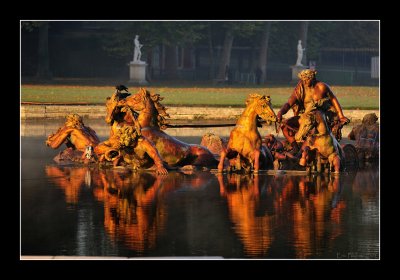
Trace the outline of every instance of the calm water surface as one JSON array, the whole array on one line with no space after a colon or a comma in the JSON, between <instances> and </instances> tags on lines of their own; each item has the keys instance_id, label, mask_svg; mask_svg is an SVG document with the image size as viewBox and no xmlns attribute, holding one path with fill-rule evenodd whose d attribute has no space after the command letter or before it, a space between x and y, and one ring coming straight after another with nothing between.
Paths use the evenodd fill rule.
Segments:
<instances>
[{"instance_id":1,"label":"calm water surface","mask_svg":"<svg viewBox=\"0 0 400 280\"><path fill-rule=\"evenodd\" d=\"M364 167L357 172L342 174L338 177L322 176L263 175L214 174L210 172L171 172L166 176L156 176L153 172L134 173L122 170L80 166L61 166L54 163L52 158L65 147L53 151L44 145L45 134L55 131L36 132L37 126L24 125L21 140L22 163L21 168L21 256L25 256L164 257L214 258L277 259L313 258L324 259L379 259L379 170L377 166ZM199 136L180 138L191 143L200 143ZM107 136L100 134L103 141ZM49 127L45 122L41 127Z\"/></svg>"}]
</instances>

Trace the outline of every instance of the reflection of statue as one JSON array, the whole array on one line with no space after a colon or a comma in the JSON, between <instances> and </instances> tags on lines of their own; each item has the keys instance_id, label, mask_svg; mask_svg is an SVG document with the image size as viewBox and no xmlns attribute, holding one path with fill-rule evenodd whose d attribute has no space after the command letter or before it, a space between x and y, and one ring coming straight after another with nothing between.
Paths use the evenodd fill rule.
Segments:
<instances>
[{"instance_id":1,"label":"reflection of statue","mask_svg":"<svg viewBox=\"0 0 400 280\"><path fill-rule=\"evenodd\" d=\"M80 158L80 154L84 160L85 158L88 160L93 159L93 149L100 141L94 130L89 127L84 125L82 117L76 114L70 114L66 116L66 121L63 127L59 128L57 132L49 135L46 141L46 145L54 149L59 148L65 142L67 149L59 154L58 160L76 160Z\"/></svg>"},{"instance_id":2,"label":"reflection of statue","mask_svg":"<svg viewBox=\"0 0 400 280\"><path fill-rule=\"evenodd\" d=\"M64 191L65 195L65 199L67 203L71 203L75 204L78 202L80 191L85 182L85 177L91 176L89 167L80 167L76 168L66 167L52 166L48 165L50 166L46 166L45 171L48 178L52 183Z\"/></svg>"},{"instance_id":3,"label":"reflection of statue","mask_svg":"<svg viewBox=\"0 0 400 280\"><path fill-rule=\"evenodd\" d=\"M327 246L329 249L333 242L343 234L345 224L343 220L344 211L346 208L346 201L340 199L341 192L340 177L315 176L317 177L303 177L293 178L291 184L285 186L283 192L287 191L286 195L291 194L290 208L293 225L294 246L296 258L309 258L316 254L315 249L322 240L329 240Z\"/></svg>"},{"instance_id":4,"label":"reflection of statue","mask_svg":"<svg viewBox=\"0 0 400 280\"><path fill-rule=\"evenodd\" d=\"M123 173L112 170L102 170L99 174L103 185L95 186L96 196L99 200L104 202L104 224L105 230L113 242L119 241L123 241L128 248L142 253L155 248L158 235L162 232L165 227L168 215L166 206L162 199L158 200L163 186L164 178L147 173Z\"/></svg>"},{"instance_id":5,"label":"reflection of statue","mask_svg":"<svg viewBox=\"0 0 400 280\"><path fill-rule=\"evenodd\" d=\"M143 45L139 43L139 35L136 35L134 41L134 51L133 62L141 62L141 49Z\"/></svg>"},{"instance_id":6,"label":"reflection of statue","mask_svg":"<svg viewBox=\"0 0 400 280\"><path fill-rule=\"evenodd\" d=\"M191 187L200 186L206 186L212 177L211 173L201 174L205 177L199 176L187 176L177 172L172 172L165 176L155 176L150 173L141 172L133 173L106 169L98 171L102 181L102 185L97 185L93 187L94 193L97 199L104 202L104 226L106 232L114 242L123 242L131 250L133 250L142 255L157 247L157 243L159 240L159 235L163 233L166 228L169 217L169 210L171 206L186 210L178 203L170 203L170 194L176 194L176 190L188 186L186 182L191 182Z\"/></svg>"},{"instance_id":7,"label":"reflection of statue","mask_svg":"<svg viewBox=\"0 0 400 280\"><path fill-rule=\"evenodd\" d=\"M226 198L230 220L234 224L233 228L243 244L245 256L258 257L266 256L274 240L273 232L276 221L274 216L263 212L264 205L260 201L260 190L266 190L266 182L265 177L259 176L244 175L233 173L226 175L218 173L217 178L219 183L221 196Z\"/></svg>"},{"instance_id":8,"label":"reflection of statue","mask_svg":"<svg viewBox=\"0 0 400 280\"><path fill-rule=\"evenodd\" d=\"M303 56L303 52L305 49L305 48L303 49L302 47L301 40L298 41L297 50L297 57L296 66L303 66L303 64L301 63Z\"/></svg>"}]
</instances>

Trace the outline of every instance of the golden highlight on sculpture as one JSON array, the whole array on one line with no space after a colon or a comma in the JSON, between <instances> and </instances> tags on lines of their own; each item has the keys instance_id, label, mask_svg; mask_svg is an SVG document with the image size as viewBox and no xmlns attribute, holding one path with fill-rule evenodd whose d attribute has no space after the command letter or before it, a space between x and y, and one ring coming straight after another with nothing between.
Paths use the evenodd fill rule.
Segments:
<instances>
[{"instance_id":1,"label":"golden highlight on sculpture","mask_svg":"<svg viewBox=\"0 0 400 280\"><path fill-rule=\"evenodd\" d=\"M79 164L97 164L117 168L126 168L133 171L140 170L154 171L159 175L167 174L168 170L205 168L222 172L233 172L258 173L263 170L273 169L278 170L304 170L316 172L331 172L338 174L342 171L357 167L361 152L365 155L376 154L378 144L376 123L377 117L368 122L370 116L363 121L363 127L353 129L348 138L357 140L357 147L351 144L340 144L342 127L350 121L343 114L340 104L328 85L316 80L316 71L307 69L299 73L300 80L293 93L276 115L273 109L270 96L257 93L249 94L245 102L245 107L230 135L228 140L211 133L204 134L201 145L185 143L166 133L169 115L166 108L160 103L164 98L141 87L136 94L129 93L128 88L122 85L116 86L114 93L105 100L106 112L105 121L110 127L109 139L101 142L93 129L84 125L83 118L77 114L68 114L63 126L47 137L46 145L57 150L63 143L67 147L54 158L57 163L73 162ZM284 140L280 140L272 134L262 137L258 130L258 126L275 124L278 133L282 129ZM288 119L282 117L291 107L296 115ZM367 146L374 151L368 154ZM374 141L372 145L364 144Z\"/></svg>"}]
</instances>

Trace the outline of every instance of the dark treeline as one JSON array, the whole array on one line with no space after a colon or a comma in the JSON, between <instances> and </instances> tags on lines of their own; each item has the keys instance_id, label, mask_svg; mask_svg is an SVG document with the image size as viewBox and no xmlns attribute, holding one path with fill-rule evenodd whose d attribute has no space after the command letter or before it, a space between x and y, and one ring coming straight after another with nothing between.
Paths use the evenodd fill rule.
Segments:
<instances>
[{"instance_id":1,"label":"dark treeline","mask_svg":"<svg viewBox=\"0 0 400 280\"><path fill-rule=\"evenodd\" d=\"M379 55L379 21L156 21L47 21L33 22L21 21L21 76L35 76L42 79L50 79L54 77L121 77L128 76L127 63L132 60L133 50L133 41L135 34L140 34L140 42L144 45L142 58L149 64L149 78L202 80L225 79L227 75L246 73L255 73L258 68L262 74L262 82L274 78L274 68L290 73L288 67L296 61L296 51L297 41L301 38L306 49L302 64L307 65L309 61L315 61L318 66L332 66L343 70L349 68L356 71L370 68L371 57Z\"/></svg>"}]
</instances>

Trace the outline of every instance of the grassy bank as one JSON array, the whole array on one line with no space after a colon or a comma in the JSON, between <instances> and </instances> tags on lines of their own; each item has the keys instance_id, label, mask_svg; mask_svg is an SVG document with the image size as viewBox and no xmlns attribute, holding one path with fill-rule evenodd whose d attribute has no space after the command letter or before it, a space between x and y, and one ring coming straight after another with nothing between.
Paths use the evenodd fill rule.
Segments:
<instances>
[{"instance_id":1,"label":"grassy bank","mask_svg":"<svg viewBox=\"0 0 400 280\"><path fill-rule=\"evenodd\" d=\"M163 105L176 105L189 106L193 105L216 106L238 106L242 107L246 98L249 93L257 93L269 95L271 96L274 107L279 107L286 102L293 90L294 86L276 86L264 88L257 87L178 87L146 86L148 90L158 93L164 97ZM21 102L83 102L93 104L104 104L106 97L111 95L115 89L111 86L84 86L62 85L35 85L27 84L21 86ZM379 109L379 87L345 86L332 86L331 88L338 98L341 104L344 109ZM129 87L130 92L135 93L140 87Z\"/></svg>"}]
</instances>

